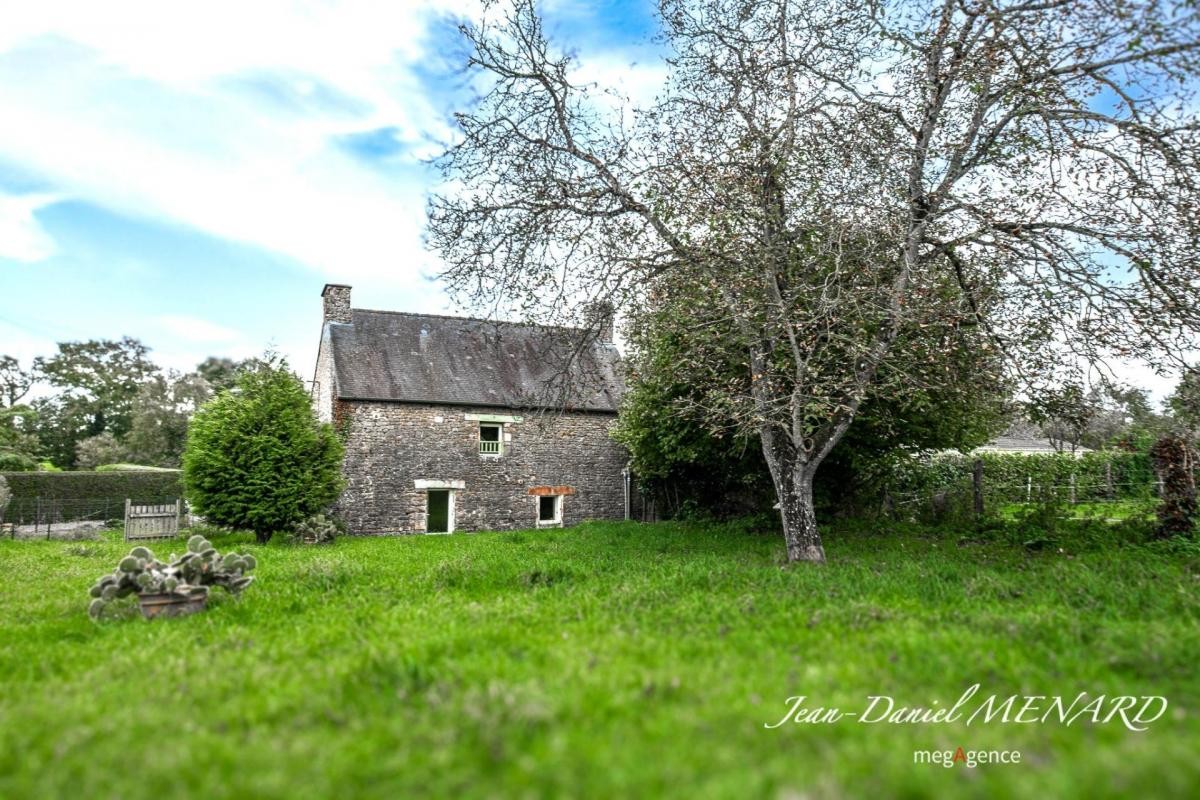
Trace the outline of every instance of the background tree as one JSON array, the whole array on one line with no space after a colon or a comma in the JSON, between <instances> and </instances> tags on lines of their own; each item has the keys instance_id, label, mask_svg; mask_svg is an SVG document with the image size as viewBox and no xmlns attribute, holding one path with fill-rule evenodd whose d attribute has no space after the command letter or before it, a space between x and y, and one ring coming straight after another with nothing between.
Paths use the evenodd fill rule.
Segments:
<instances>
[{"instance_id":1,"label":"background tree","mask_svg":"<svg viewBox=\"0 0 1200 800\"><path fill-rule=\"evenodd\" d=\"M1089 426L1085 430L1079 444L1092 449L1115 448L1128 451L1147 452L1152 443L1171 428L1172 422L1169 417L1154 410L1147 390L1138 387L1128 386L1101 385L1093 388L1090 394L1091 401L1097 409Z\"/></svg>"},{"instance_id":2,"label":"background tree","mask_svg":"<svg viewBox=\"0 0 1200 800\"><path fill-rule=\"evenodd\" d=\"M305 518L327 509L340 493L343 483L341 474L342 446L331 425L318 423L303 384L288 368L286 362L272 358L241 374L233 390L219 394L203 406L191 420L183 462L185 492L194 510L212 524L254 531L260 543L268 541L274 532L288 530Z\"/></svg>"},{"instance_id":3,"label":"background tree","mask_svg":"<svg viewBox=\"0 0 1200 800\"><path fill-rule=\"evenodd\" d=\"M61 467L85 468L128 460L145 465L175 467L181 462L189 416L217 390L232 388L240 371L251 367L257 362L218 357L205 358L192 373L162 372L149 358L147 347L129 338L59 343L56 355L35 360L33 369L25 370L12 356L0 356L0 469L34 469L42 457ZM27 405L21 403L41 375L57 392L37 398Z\"/></svg>"},{"instance_id":4,"label":"background tree","mask_svg":"<svg viewBox=\"0 0 1200 800\"><path fill-rule=\"evenodd\" d=\"M32 432L36 415L32 408L22 402L36 381L33 370L24 370L16 358L8 355L0 355L0 471L22 471L35 469L40 449L36 438Z\"/></svg>"},{"instance_id":5,"label":"background tree","mask_svg":"<svg viewBox=\"0 0 1200 800\"><path fill-rule=\"evenodd\" d=\"M1131 0L1029 3L883 0L662 0L659 14L671 75L653 108L630 112L575 80L573 60L550 47L532 0L512 0L462 28L480 95L471 109L457 115L462 137L440 161L451 192L430 203L430 240L449 266L444 276L452 292L478 306L520 310L533 319L579 317L578 303L606 296L638 307L651 302L662 277L707 288L733 326L748 371L743 382L714 385L708 407L759 439L779 500L789 560L824 560L812 496L813 478L873 390L904 392L907 379L894 363L903 332L977 325L1021 382L1033 387L1059 384L1062 372L1117 356L1158 360L1193 345L1200 318L1197 116L1188 85L1199 72L1200 20L1188 5Z\"/></svg>"},{"instance_id":6,"label":"background tree","mask_svg":"<svg viewBox=\"0 0 1200 800\"><path fill-rule=\"evenodd\" d=\"M39 452L58 467L69 469L74 467L79 442L94 435L93 428L95 407L91 400L73 395L60 394L36 399L31 404L34 414L32 421L32 430L37 439Z\"/></svg>"},{"instance_id":7,"label":"background tree","mask_svg":"<svg viewBox=\"0 0 1200 800\"><path fill-rule=\"evenodd\" d=\"M96 435L82 439L76 444L75 467L82 470L91 470L102 465L125 463L131 460L128 448L111 433L106 431Z\"/></svg>"},{"instance_id":8,"label":"background tree","mask_svg":"<svg viewBox=\"0 0 1200 800\"><path fill-rule=\"evenodd\" d=\"M1167 400L1167 405L1171 412L1174 419L1181 428L1193 432L1200 431L1200 371L1193 367L1186 370L1177 386Z\"/></svg>"},{"instance_id":9,"label":"background tree","mask_svg":"<svg viewBox=\"0 0 1200 800\"><path fill-rule=\"evenodd\" d=\"M35 382L35 375L33 370L26 370L22 368L18 359L9 355L0 355L0 408L11 408L19 404L22 399L27 395Z\"/></svg>"},{"instance_id":10,"label":"background tree","mask_svg":"<svg viewBox=\"0 0 1200 800\"><path fill-rule=\"evenodd\" d=\"M198 371L181 375L176 372L155 375L142 384L133 404L131 428L124 440L131 460L139 464L163 467L179 467L184 449L190 417L213 395L212 384ZM205 363L215 360L210 358Z\"/></svg>"},{"instance_id":11,"label":"background tree","mask_svg":"<svg viewBox=\"0 0 1200 800\"><path fill-rule=\"evenodd\" d=\"M1029 418L1059 452L1074 452L1081 444L1086 432L1094 423L1100 412L1099 406L1089 399L1083 387L1075 382L1042 390L1034 400L1026 405Z\"/></svg>"},{"instance_id":12,"label":"background tree","mask_svg":"<svg viewBox=\"0 0 1200 800\"><path fill-rule=\"evenodd\" d=\"M239 361L226 357L209 356L197 366L196 373L208 383L212 393L216 393L233 387L236 383L239 372L252 367L253 360L245 360Z\"/></svg>"},{"instance_id":13,"label":"background tree","mask_svg":"<svg viewBox=\"0 0 1200 800\"><path fill-rule=\"evenodd\" d=\"M54 356L35 359L35 367L50 384L61 391L57 397L44 400L37 407L39 414L39 435L45 448L59 466L74 466L76 445L80 440L108 432L121 441L132 427L133 404L142 384L159 370L148 358L149 349L136 339L125 337L119 340L91 340L84 342L61 342Z\"/></svg>"},{"instance_id":14,"label":"background tree","mask_svg":"<svg viewBox=\"0 0 1200 800\"><path fill-rule=\"evenodd\" d=\"M33 433L36 414L32 407L22 402L36 382L35 371L23 369L18 359L9 355L0 355L0 471L28 471L36 469L41 449L37 438Z\"/></svg>"},{"instance_id":15,"label":"background tree","mask_svg":"<svg viewBox=\"0 0 1200 800\"><path fill-rule=\"evenodd\" d=\"M1076 452L1081 447L1095 450L1113 448L1144 453L1157 438L1172 427L1172 420L1153 409L1147 389L1101 381L1086 387L1070 383L1040 392L1034 398L1015 404L1016 410L1006 430L1006 435L1027 438L1046 438L1059 452Z\"/></svg>"}]
</instances>

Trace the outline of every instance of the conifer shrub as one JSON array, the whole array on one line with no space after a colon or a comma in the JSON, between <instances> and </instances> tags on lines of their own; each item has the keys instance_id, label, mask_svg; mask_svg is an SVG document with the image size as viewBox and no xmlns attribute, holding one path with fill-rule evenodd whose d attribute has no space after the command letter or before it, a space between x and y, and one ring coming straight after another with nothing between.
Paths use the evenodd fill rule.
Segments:
<instances>
[{"instance_id":1,"label":"conifer shrub","mask_svg":"<svg viewBox=\"0 0 1200 800\"><path fill-rule=\"evenodd\" d=\"M291 530L300 522L328 508L337 498L343 486L341 471L343 447L331 425L317 421L302 382L289 370L286 361L270 359L239 375L236 386L206 403L191 420L183 463L185 493L193 510L211 524L253 531L260 542L267 542L274 532Z\"/></svg>"}]
</instances>

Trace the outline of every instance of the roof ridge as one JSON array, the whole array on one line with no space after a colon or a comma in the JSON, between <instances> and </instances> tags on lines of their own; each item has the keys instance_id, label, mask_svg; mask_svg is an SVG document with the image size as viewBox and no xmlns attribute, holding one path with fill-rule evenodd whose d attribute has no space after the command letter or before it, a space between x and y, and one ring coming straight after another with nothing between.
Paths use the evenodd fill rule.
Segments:
<instances>
[{"instance_id":1,"label":"roof ridge","mask_svg":"<svg viewBox=\"0 0 1200 800\"><path fill-rule=\"evenodd\" d=\"M443 314L435 314L379 309L351 308L351 312L359 311L377 314L387 314L411 317L421 317L483 323L499 325L504 325L551 330L583 331L588 329L582 327L562 325L551 325L525 321L501 320L478 317Z\"/></svg>"}]
</instances>

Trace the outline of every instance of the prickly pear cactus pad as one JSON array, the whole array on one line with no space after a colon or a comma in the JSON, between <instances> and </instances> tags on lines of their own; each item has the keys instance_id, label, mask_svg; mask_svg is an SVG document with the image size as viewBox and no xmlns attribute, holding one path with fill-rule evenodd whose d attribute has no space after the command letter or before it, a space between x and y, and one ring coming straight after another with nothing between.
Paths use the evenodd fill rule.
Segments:
<instances>
[{"instance_id":1,"label":"prickly pear cactus pad","mask_svg":"<svg viewBox=\"0 0 1200 800\"><path fill-rule=\"evenodd\" d=\"M332 543L340 531L337 521L322 514L317 514L298 523L293 532L292 539L298 542L308 544L315 544Z\"/></svg>"},{"instance_id":2,"label":"prickly pear cactus pad","mask_svg":"<svg viewBox=\"0 0 1200 800\"><path fill-rule=\"evenodd\" d=\"M188 540L186 553L178 557L172 554L169 562L160 561L144 546L135 547L118 564L112 573L100 577L90 589L89 616L98 620L111 603L132 595L166 594L190 597L207 594L211 586L219 586L232 594L238 594L253 582L254 577L247 574L258 565L253 555L231 552L222 556L204 536L194 535Z\"/></svg>"}]
</instances>

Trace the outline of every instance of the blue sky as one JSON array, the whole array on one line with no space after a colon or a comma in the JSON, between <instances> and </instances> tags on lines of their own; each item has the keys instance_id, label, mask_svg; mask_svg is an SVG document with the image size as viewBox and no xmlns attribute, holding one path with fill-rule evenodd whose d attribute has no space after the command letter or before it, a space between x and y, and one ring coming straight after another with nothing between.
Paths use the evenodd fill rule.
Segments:
<instances>
[{"instance_id":1,"label":"blue sky","mask_svg":"<svg viewBox=\"0 0 1200 800\"><path fill-rule=\"evenodd\" d=\"M53 351L55 341L132 335L146 342L161 365L185 370L209 354L243 357L275 345L306 375L315 355L323 283L350 283L358 307L437 312L454 310L434 279L439 263L421 244L425 197L435 181L423 161L453 134L447 116L461 98L455 67L455 17L475 11L470 0L386 2L211 1L189 4L126 0L92 3L40 0L0 10L0 350L25 360ZM657 73L644 59L653 24L648 0L546 2L550 32L579 52L583 72L633 91Z\"/></svg>"}]
</instances>

